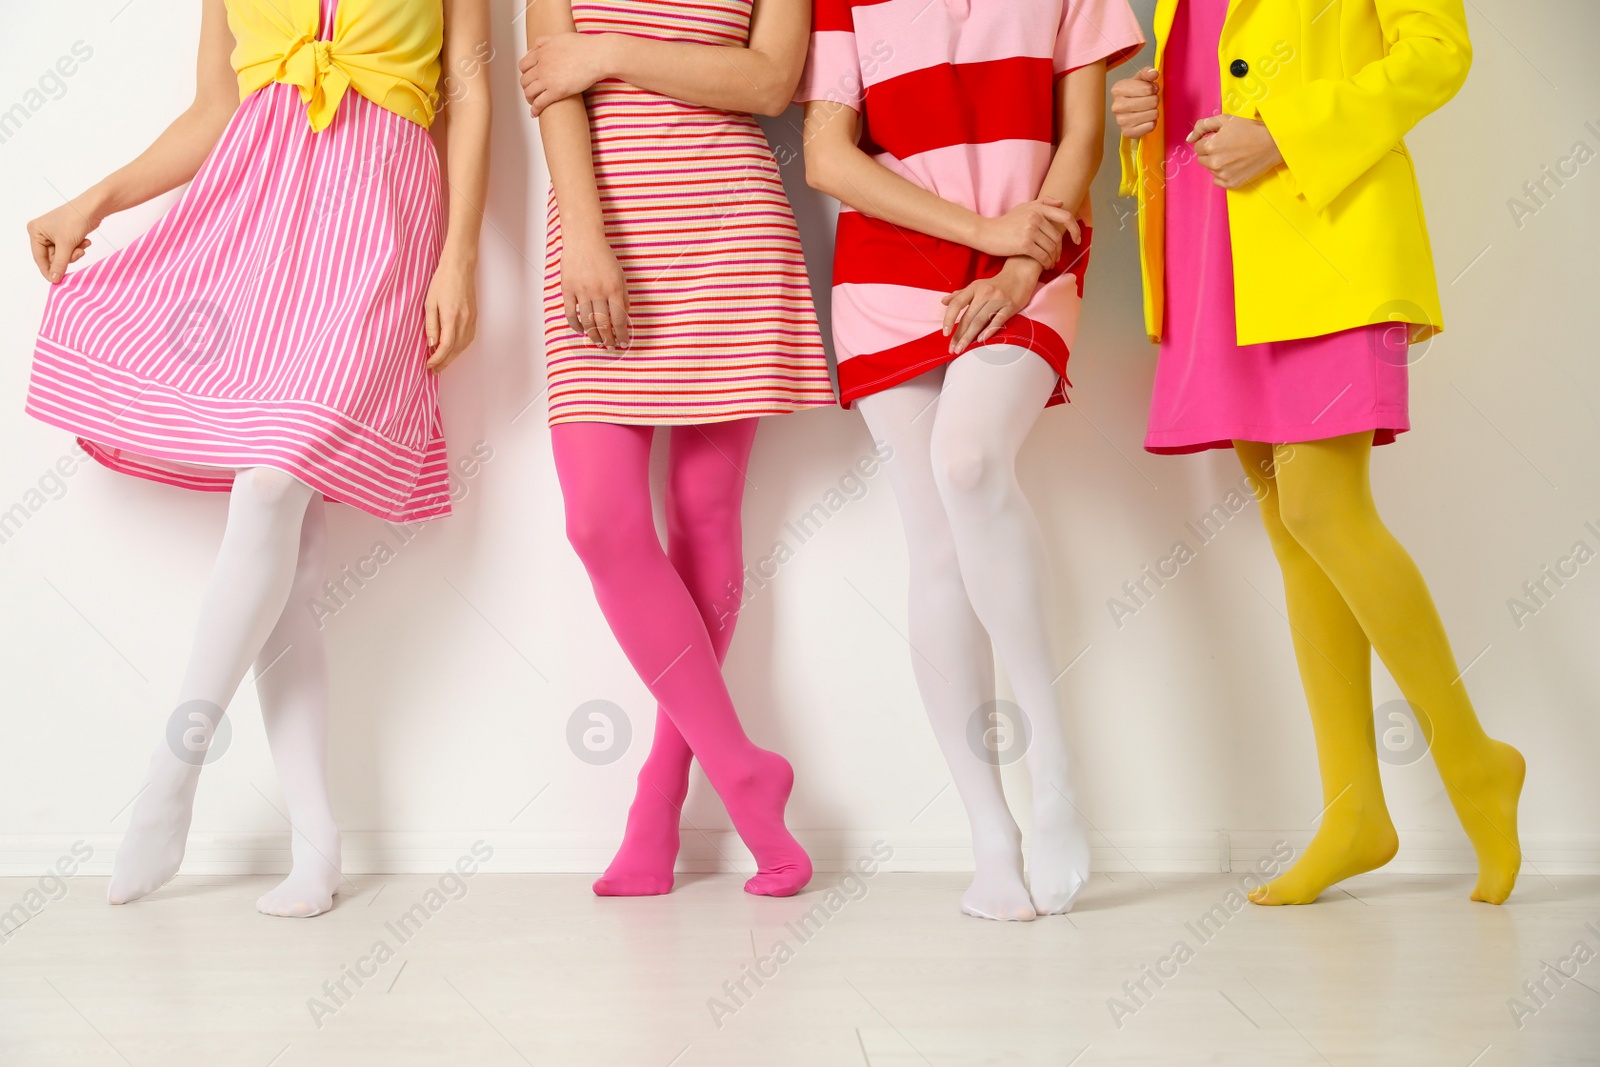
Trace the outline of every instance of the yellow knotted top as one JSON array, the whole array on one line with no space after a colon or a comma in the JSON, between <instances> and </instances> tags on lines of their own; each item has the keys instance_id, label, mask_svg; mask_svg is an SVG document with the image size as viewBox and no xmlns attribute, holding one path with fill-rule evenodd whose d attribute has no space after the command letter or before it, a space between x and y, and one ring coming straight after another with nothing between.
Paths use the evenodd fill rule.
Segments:
<instances>
[{"instance_id":1,"label":"yellow knotted top","mask_svg":"<svg viewBox=\"0 0 1600 1067\"><path fill-rule=\"evenodd\" d=\"M426 128L435 116L434 96L440 74L443 39L442 0L339 0L331 40L320 40L320 0L227 0L229 24L237 43L231 59L239 78L241 99L276 81L298 86L313 130L321 131L331 123L348 88L379 105Z\"/></svg>"}]
</instances>

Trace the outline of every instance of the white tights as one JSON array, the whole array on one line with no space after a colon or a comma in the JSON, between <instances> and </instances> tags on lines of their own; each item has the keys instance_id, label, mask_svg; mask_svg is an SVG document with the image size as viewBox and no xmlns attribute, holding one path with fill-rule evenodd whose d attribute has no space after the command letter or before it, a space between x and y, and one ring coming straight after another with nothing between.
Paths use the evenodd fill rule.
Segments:
<instances>
[{"instance_id":1,"label":"white tights","mask_svg":"<svg viewBox=\"0 0 1600 1067\"><path fill-rule=\"evenodd\" d=\"M893 449L887 466L906 530L911 571L909 625L915 675L935 734L969 817L977 874L962 900L962 911L977 917L1019 920L1066 912L1089 876L1089 845L1075 799L1056 683L1060 671L1053 643L1049 566L1042 532L1015 476L1015 458L1055 385L1056 374L1043 359L1017 346L988 346L970 351L947 365L857 402L873 436ZM973 719L993 707L997 653L1033 733L1025 755L1032 782L1033 812L1028 880L1024 882L1020 831L1006 804L997 765L970 742Z\"/></svg>"},{"instance_id":2,"label":"white tights","mask_svg":"<svg viewBox=\"0 0 1600 1067\"><path fill-rule=\"evenodd\" d=\"M252 664L267 735L287 803L292 832L293 870L286 880L258 900L258 909L274 915L309 916L328 910L340 878L340 837L331 813L326 789L327 669L323 638L306 605L324 578L327 532L320 495L293 477L269 468L239 470L231 492L226 529L202 607L189 665L179 693L180 724L154 749L148 779L133 808L129 830L118 851L107 897L117 905L142 897L170 881L182 862L202 762L214 728Z\"/></svg>"}]
</instances>

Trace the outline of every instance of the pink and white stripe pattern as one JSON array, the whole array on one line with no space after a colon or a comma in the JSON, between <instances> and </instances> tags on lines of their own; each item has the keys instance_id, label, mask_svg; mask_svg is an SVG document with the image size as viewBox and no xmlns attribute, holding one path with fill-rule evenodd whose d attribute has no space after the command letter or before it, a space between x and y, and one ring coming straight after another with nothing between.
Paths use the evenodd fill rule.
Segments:
<instances>
[{"instance_id":1,"label":"pink and white stripe pattern","mask_svg":"<svg viewBox=\"0 0 1600 1067\"><path fill-rule=\"evenodd\" d=\"M116 470L196 490L227 491L237 468L267 466L290 473L327 496L392 521L408 522L449 513L448 475L435 376L427 370L422 303L438 259L443 223L437 153L424 129L352 92L326 131L311 132L296 88L275 82L247 98L180 202L147 233L120 252L70 275L49 294L26 404L31 415L76 433L94 458ZM334 3L324 0L326 26Z\"/></svg>"}]
</instances>

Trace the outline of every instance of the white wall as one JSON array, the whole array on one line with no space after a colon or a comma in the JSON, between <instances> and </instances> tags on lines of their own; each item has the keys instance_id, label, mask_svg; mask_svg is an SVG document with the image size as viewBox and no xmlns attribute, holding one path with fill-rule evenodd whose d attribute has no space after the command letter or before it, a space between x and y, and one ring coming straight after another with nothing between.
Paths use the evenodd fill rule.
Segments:
<instances>
[{"instance_id":1,"label":"white wall","mask_svg":"<svg viewBox=\"0 0 1600 1067\"><path fill-rule=\"evenodd\" d=\"M1506 604L1524 582L1600 530L1600 372L1591 320L1599 271L1600 163L1588 163L1536 213L1515 224L1507 201L1580 142L1600 151L1600 11L1584 0L1533 5L1483 0L1468 6L1478 59L1464 92L1410 138L1425 194L1449 326L1413 370L1413 432L1377 455L1374 479L1388 519L1427 573L1487 725L1529 756L1522 825L1535 876L1600 870L1599 563L1587 566L1519 629ZM520 5L496 0L495 178L483 241L481 340L447 378L443 397L454 456L483 441L494 457L466 486L456 516L423 528L326 627L335 661L334 796L354 869L436 868L477 836L495 844L499 870L598 870L617 841L654 710L608 633L565 538L544 421L538 304L546 180L535 133L514 89ZM1280 837L1302 844L1320 804L1308 719L1294 670L1279 578L1252 509L1235 520L1156 599L1118 630L1105 603L1226 493L1239 474L1231 454L1158 458L1140 451L1155 353L1140 337L1132 228L1119 228L1110 164L1095 184L1100 222L1073 371L1075 405L1046 413L1024 453L1022 474L1056 552L1063 665L1083 653L1063 682L1103 869L1215 869L1227 841L1241 860ZM83 837L105 869L172 703L199 599L223 523L225 502L86 467L0 546L0 665L7 730L0 751L0 873L31 873ZM898 514L881 475L798 551L747 607L726 671L754 736L791 756L800 776L791 819L825 865L884 837L904 868L965 864L965 822L919 708L903 641L905 580ZM27 259L22 225L138 153L189 98L198 6L115 0L50 5L0 0L0 111L19 101L81 39L94 55L0 147L0 351L0 511L22 501L69 447L68 437L21 414L31 343L46 289ZM234 702L235 739L201 784L189 871L264 870L283 865L288 837L250 686ZM833 410L769 421L757 446L747 509L747 550L757 560L870 448L857 416ZM1429 762L1385 770L1410 869L1470 870L1470 855ZM580 762L564 740L570 712L596 698L618 703L633 722L633 746L607 767ZM332 514L333 560L353 564L397 532L342 507ZM129 244L173 201L171 197L107 221L95 255ZM826 261L826 209L794 181L817 261ZM696 828L729 826L713 794L698 781L687 815ZM742 855L727 833L687 838L696 864ZM797 146L794 112L770 127ZM1379 702L1398 695L1380 669Z\"/></svg>"}]
</instances>

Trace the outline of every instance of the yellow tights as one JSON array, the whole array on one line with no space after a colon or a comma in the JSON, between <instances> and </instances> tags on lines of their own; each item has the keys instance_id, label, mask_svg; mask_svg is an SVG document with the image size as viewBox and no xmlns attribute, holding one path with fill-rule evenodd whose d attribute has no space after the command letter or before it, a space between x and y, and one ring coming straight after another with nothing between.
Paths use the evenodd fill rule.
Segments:
<instances>
[{"instance_id":1,"label":"yellow tights","mask_svg":"<svg viewBox=\"0 0 1600 1067\"><path fill-rule=\"evenodd\" d=\"M1299 860L1283 875L1250 894L1258 904L1308 904L1333 883L1388 863L1399 845L1382 793L1375 742L1370 675L1371 652L1375 649L1414 709L1457 815L1476 852L1479 874L1471 899L1499 904L1510 895L1522 860L1517 832L1517 805L1524 777L1524 759L1515 748L1487 736L1474 712L1434 602L1417 567L1377 514L1369 484L1370 432L1318 441L1276 445L1238 441L1234 448L1256 487L1264 523L1283 575L1296 656L1314 728L1325 808L1317 833Z\"/></svg>"}]
</instances>

